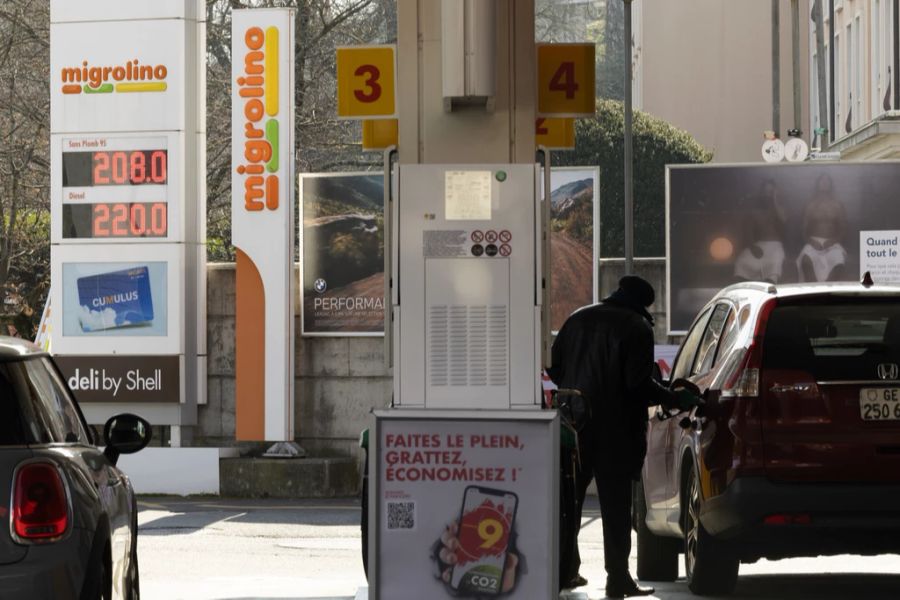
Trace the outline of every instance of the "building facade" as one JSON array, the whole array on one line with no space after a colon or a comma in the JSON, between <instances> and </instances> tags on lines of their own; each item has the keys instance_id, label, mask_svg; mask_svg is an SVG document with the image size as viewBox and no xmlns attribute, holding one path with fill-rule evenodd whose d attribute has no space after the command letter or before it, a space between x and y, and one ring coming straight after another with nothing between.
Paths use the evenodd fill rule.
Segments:
<instances>
[{"instance_id":1,"label":"building facade","mask_svg":"<svg viewBox=\"0 0 900 600\"><path fill-rule=\"evenodd\" d=\"M713 161L719 163L762 162L761 149L765 130L775 130L782 139L792 127L803 130L803 138L811 142L813 130L807 126L809 99L810 0L797 0L799 17L800 74L795 80L793 73L792 0L742 2L715 0L634 0L633 50L635 106L690 133L703 145L714 153ZM794 110L795 86L800 99L800 112ZM777 80L778 94L772 93Z\"/></svg>"},{"instance_id":2,"label":"building facade","mask_svg":"<svg viewBox=\"0 0 900 600\"><path fill-rule=\"evenodd\" d=\"M897 68L900 49L898 34L898 0L829 0L824 2L823 25L823 57L819 57L814 22L809 44L811 87L810 106L811 126L829 128L829 150L841 152L842 158L854 160L900 158L900 73ZM827 114L822 119L818 89L825 88ZM819 74L825 72L823 86L819 84Z\"/></svg>"}]
</instances>

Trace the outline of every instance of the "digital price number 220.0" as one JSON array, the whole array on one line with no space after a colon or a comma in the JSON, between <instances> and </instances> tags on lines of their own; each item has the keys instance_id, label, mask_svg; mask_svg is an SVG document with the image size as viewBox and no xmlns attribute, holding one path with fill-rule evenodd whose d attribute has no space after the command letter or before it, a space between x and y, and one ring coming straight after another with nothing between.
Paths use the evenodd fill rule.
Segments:
<instances>
[{"instance_id":1,"label":"digital price number 220.0","mask_svg":"<svg viewBox=\"0 0 900 600\"><path fill-rule=\"evenodd\" d=\"M161 238L168 236L168 223L167 204L162 202L153 203L116 203L66 204L63 208L63 233L66 238Z\"/></svg>"}]
</instances>

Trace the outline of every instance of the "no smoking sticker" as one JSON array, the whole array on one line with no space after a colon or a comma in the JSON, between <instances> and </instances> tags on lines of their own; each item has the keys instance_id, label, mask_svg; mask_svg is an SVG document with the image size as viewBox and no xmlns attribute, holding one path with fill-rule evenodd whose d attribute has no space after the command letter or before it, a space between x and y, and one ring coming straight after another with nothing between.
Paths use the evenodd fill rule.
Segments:
<instances>
[{"instance_id":1,"label":"no smoking sticker","mask_svg":"<svg viewBox=\"0 0 900 600\"><path fill-rule=\"evenodd\" d=\"M511 251L511 247L507 244L502 244L499 249L499 252L501 256L506 257L510 256L512 249Z\"/></svg>"},{"instance_id":2,"label":"no smoking sticker","mask_svg":"<svg viewBox=\"0 0 900 600\"><path fill-rule=\"evenodd\" d=\"M472 242L476 244L480 244L484 239L484 234L481 230L476 230L471 233L471 238Z\"/></svg>"}]
</instances>

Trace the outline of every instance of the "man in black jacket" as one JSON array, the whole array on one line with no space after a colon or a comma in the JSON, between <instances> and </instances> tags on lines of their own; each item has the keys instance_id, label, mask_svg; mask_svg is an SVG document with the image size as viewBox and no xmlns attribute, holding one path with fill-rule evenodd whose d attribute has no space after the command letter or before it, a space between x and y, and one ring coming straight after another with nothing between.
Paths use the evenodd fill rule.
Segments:
<instances>
[{"instance_id":1,"label":"man in black jacket","mask_svg":"<svg viewBox=\"0 0 900 600\"><path fill-rule=\"evenodd\" d=\"M639 478L647 449L646 436L649 405L678 405L680 396L653 380L654 344L652 318L646 308L654 303L655 293L648 281L636 276L625 276L620 280L618 289L601 303L581 308L570 315L557 336L552 349L552 365L547 372L559 388L578 389L591 405L591 418L579 436L580 466L576 475L577 487L576 523L580 524L581 511L586 491L592 477L596 480L601 510L608 598L619 598L652 594L654 589L638 587L629 573L628 563L631 547L631 519L632 481ZM563 581L563 587L574 587L587 583L578 573L580 565L576 539L573 563L569 571L569 581Z\"/></svg>"}]
</instances>

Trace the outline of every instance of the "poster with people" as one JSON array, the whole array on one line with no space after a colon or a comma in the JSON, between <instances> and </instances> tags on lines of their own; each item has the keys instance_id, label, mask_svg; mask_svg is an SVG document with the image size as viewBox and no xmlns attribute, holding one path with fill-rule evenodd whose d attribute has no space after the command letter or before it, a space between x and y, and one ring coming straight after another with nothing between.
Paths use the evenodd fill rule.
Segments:
<instances>
[{"instance_id":1,"label":"poster with people","mask_svg":"<svg viewBox=\"0 0 900 600\"><path fill-rule=\"evenodd\" d=\"M415 417L395 414L409 411L376 411L377 448L373 510L377 541L370 548L370 597L386 600L509 598L515 600L547 600L555 590L555 502L558 495L556 446L559 423L549 411L517 419L434 417L435 410Z\"/></svg>"},{"instance_id":2,"label":"poster with people","mask_svg":"<svg viewBox=\"0 0 900 600\"><path fill-rule=\"evenodd\" d=\"M759 281L777 284L837 281L858 281L864 272L876 268L881 275L900 271L900 258L890 252L900 221L900 205L897 200L900 183L900 162L862 163L807 163L792 165L722 165L670 166L667 171L667 239L669 332L676 334L685 332L700 309L721 288L740 281Z\"/></svg>"}]
</instances>

